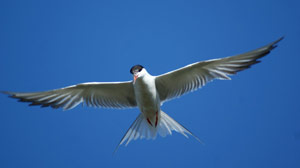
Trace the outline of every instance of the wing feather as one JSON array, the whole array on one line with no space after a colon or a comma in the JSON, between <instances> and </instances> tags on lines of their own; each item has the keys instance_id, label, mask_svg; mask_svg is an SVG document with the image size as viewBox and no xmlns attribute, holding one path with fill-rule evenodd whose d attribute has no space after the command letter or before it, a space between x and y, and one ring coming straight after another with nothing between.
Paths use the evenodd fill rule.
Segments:
<instances>
[{"instance_id":1,"label":"wing feather","mask_svg":"<svg viewBox=\"0 0 300 168\"><path fill-rule=\"evenodd\" d=\"M9 95L13 98L19 99L20 102L31 102L30 106L40 105L42 107L63 108L64 110L68 110L74 108L79 104L85 102L87 106L101 107L114 108L121 108L134 107L138 104L136 104L132 81L126 82L106 82L108 83L100 82L96 82L84 83L63 88L49 91L39 92L26 93L16 92L2 92Z\"/></svg>"},{"instance_id":2,"label":"wing feather","mask_svg":"<svg viewBox=\"0 0 300 168\"><path fill-rule=\"evenodd\" d=\"M234 56L217 59L208 60L194 63L181 68L161 75L156 77L156 87L158 91L160 98L161 102L166 101L170 99L178 97L184 94L195 90L202 87L207 83L215 79L231 80L228 75L233 75L240 71L251 67L251 66L260 62L258 59L270 53L271 50L275 48L277 43L283 39L283 36L281 38L265 46L255 50L249 52Z\"/></svg>"}]
</instances>

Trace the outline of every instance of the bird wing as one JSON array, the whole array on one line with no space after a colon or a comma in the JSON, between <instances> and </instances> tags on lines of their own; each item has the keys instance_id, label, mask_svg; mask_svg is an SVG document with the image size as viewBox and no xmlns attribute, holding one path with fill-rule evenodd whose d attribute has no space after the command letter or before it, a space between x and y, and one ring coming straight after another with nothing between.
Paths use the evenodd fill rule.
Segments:
<instances>
[{"instance_id":1,"label":"bird wing","mask_svg":"<svg viewBox=\"0 0 300 168\"><path fill-rule=\"evenodd\" d=\"M31 102L30 106L31 105L41 105L42 107L46 107L50 106L53 108L63 108L64 110L68 110L73 108L79 104L85 102L89 106L99 107L116 108L136 107L136 102L132 82L128 81L129 82L96 82L84 83L54 90L41 92L24 93L16 92L2 92L9 95L13 98L17 98L22 102Z\"/></svg>"},{"instance_id":2,"label":"bird wing","mask_svg":"<svg viewBox=\"0 0 300 168\"><path fill-rule=\"evenodd\" d=\"M284 38L283 37L265 46L249 52L234 56L217 59L208 60L194 63L181 68L161 75L156 77L156 87L160 97L161 102L166 101L170 99L178 97L184 94L202 87L207 83L215 79L223 79L228 80L231 78L227 75L233 75L240 71L248 68L252 65L260 62L258 59L268 54L273 49L276 47L276 43L277 43Z\"/></svg>"}]
</instances>

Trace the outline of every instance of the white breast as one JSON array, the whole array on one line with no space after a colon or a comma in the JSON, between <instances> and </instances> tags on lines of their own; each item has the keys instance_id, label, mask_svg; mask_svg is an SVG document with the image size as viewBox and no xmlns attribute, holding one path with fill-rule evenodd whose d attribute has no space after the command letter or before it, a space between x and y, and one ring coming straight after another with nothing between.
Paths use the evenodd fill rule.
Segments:
<instances>
[{"instance_id":1,"label":"white breast","mask_svg":"<svg viewBox=\"0 0 300 168\"><path fill-rule=\"evenodd\" d=\"M155 83L155 77L154 77L150 75L146 75L142 77L137 79L134 85L135 94L136 98L137 104L141 112L147 117L152 118L154 117L156 112L159 112L160 108L160 104L159 97L156 90Z\"/></svg>"}]
</instances>

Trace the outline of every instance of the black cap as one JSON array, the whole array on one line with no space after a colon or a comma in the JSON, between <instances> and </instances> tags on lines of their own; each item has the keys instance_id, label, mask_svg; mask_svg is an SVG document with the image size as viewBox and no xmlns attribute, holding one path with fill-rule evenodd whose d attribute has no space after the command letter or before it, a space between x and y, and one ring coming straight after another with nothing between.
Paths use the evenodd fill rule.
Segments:
<instances>
[{"instance_id":1,"label":"black cap","mask_svg":"<svg viewBox=\"0 0 300 168\"><path fill-rule=\"evenodd\" d=\"M144 67L141 65L137 65L133 66L130 70L130 73L133 74L135 73L133 72L140 72Z\"/></svg>"}]
</instances>

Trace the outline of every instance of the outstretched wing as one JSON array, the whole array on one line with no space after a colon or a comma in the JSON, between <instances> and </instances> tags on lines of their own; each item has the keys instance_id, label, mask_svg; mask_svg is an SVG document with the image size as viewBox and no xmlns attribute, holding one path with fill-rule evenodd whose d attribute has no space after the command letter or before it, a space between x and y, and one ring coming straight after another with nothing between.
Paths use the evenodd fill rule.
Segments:
<instances>
[{"instance_id":1,"label":"outstretched wing","mask_svg":"<svg viewBox=\"0 0 300 168\"><path fill-rule=\"evenodd\" d=\"M282 36L281 38L265 46L255 50L242 54L234 56L217 59L208 60L194 63L181 68L161 75L156 77L156 87L158 91L160 98L162 102L182 95L191 91L193 91L203 86L207 83L215 79L225 79L229 80L231 78L227 75L232 75L238 72L248 68L252 65L261 62L258 59L268 54L273 49L276 47L276 43L277 43L284 38Z\"/></svg>"},{"instance_id":2,"label":"outstretched wing","mask_svg":"<svg viewBox=\"0 0 300 168\"><path fill-rule=\"evenodd\" d=\"M73 108L79 104L85 102L89 106L101 107L114 108L119 108L134 107L137 105L136 102L132 82L128 81L129 82L110 82L106 83L98 82L84 83L63 88L49 91L39 92L26 93L14 92L2 92L9 95L13 98L17 98L22 102L31 102L30 106L31 105L41 105L42 107L63 108L64 110L68 110Z\"/></svg>"}]
</instances>

